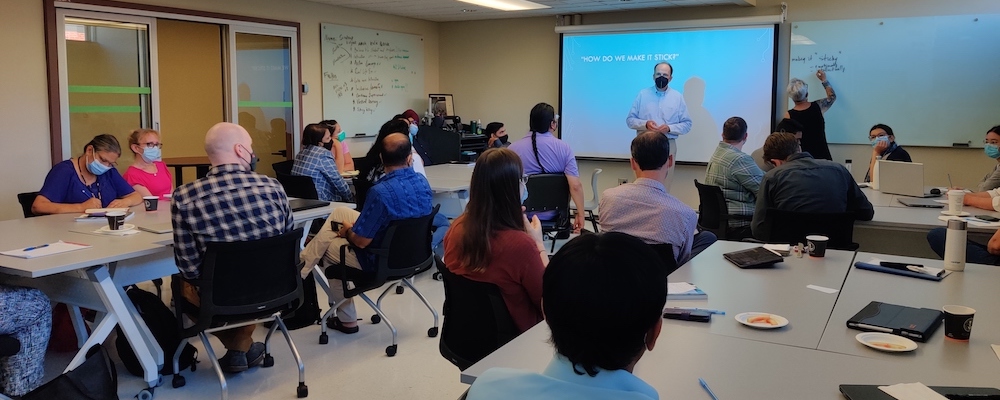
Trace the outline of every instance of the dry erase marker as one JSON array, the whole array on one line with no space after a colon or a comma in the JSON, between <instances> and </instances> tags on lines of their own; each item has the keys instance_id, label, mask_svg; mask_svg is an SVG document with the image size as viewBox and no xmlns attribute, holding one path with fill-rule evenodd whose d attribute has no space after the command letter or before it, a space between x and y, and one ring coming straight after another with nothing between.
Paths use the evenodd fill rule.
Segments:
<instances>
[{"instance_id":1,"label":"dry erase marker","mask_svg":"<svg viewBox=\"0 0 1000 400\"><path fill-rule=\"evenodd\" d=\"M701 378L698 379L700 384L703 388L710 396L713 400L719 400L709 387L707 383Z\"/></svg>"}]
</instances>

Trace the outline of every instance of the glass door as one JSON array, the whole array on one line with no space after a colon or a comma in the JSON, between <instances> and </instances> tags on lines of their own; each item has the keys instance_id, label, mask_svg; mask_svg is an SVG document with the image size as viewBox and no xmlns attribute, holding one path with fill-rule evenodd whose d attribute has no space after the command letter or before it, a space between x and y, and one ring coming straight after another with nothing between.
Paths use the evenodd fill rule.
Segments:
<instances>
[{"instance_id":1,"label":"glass door","mask_svg":"<svg viewBox=\"0 0 1000 400\"><path fill-rule=\"evenodd\" d=\"M60 94L63 132L62 145L64 159L80 154L84 146L96 135L107 133L116 136L122 146L122 155L117 164L121 172L132 163L132 154L127 147L127 135L136 128L158 129L159 122L156 83L155 21L149 18L73 10L59 10L57 16L59 43Z\"/></svg>"},{"instance_id":2,"label":"glass door","mask_svg":"<svg viewBox=\"0 0 1000 400\"><path fill-rule=\"evenodd\" d=\"M232 26L230 36L231 91L233 119L247 130L253 139L254 151L260 159L257 169L259 173L274 176L272 164L294 158L300 140L298 79L296 61L298 57L294 30L286 31L238 26Z\"/></svg>"}]
</instances>

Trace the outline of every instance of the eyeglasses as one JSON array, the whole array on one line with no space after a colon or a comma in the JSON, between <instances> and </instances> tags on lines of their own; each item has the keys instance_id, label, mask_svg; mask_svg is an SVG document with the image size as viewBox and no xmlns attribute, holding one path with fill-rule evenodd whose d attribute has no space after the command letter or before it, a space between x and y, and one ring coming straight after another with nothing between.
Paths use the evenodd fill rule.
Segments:
<instances>
[{"instance_id":1,"label":"eyeglasses","mask_svg":"<svg viewBox=\"0 0 1000 400\"><path fill-rule=\"evenodd\" d=\"M140 144L141 147L152 148L162 148L163 144L162 143L152 142L146 142L148 143L144 143Z\"/></svg>"},{"instance_id":2,"label":"eyeglasses","mask_svg":"<svg viewBox=\"0 0 1000 400\"><path fill-rule=\"evenodd\" d=\"M884 137L889 135L885 133L879 133L881 134L873 135L869 135L869 139L872 140L876 139L878 137Z\"/></svg>"},{"instance_id":3,"label":"eyeglasses","mask_svg":"<svg viewBox=\"0 0 1000 400\"><path fill-rule=\"evenodd\" d=\"M984 139L983 144L1000 145L1000 141L994 140L985 140Z\"/></svg>"}]
</instances>

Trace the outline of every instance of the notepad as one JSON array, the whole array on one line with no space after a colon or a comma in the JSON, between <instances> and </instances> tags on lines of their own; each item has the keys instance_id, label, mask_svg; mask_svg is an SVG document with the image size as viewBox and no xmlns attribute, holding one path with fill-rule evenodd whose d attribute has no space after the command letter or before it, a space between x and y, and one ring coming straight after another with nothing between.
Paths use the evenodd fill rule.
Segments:
<instances>
[{"instance_id":1,"label":"notepad","mask_svg":"<svg viewBox=\"0 0 1000 400\"><path fill-rule=\"evenodd\" d=\"M703 291L692 284L687 282L676 282L672 283L668 283L668 288L667 300L690 300L707 299L707 294Z\"/></svg>"},{"instance_id":2,"label":"notepad","mask_svg":"<svg viewBox=\"0 0 1000 400\"><path fill-rule=\"evenodd\" d=\"M76 221L81 222L106 221L106 213L113 211L123 211L127 212L124 220L127 221L133 218L135 214L134 212L130 211L126 208L119 209L115 208L115 209L87 209L84 214L81 214L75 218Z\"/></svg>"},{"instance_id":3,"label":"notepad","mask_svg":"<svg viewBox=\"0 0 1000 400\"><path fill-rule=\"evenodd\" d=\"M29 259L88 248L92 246L79 243L65 242L60 240L56 242L43 245L29 247L0 252L0 254L21 258Z\"/></svg>"}]
</instances>

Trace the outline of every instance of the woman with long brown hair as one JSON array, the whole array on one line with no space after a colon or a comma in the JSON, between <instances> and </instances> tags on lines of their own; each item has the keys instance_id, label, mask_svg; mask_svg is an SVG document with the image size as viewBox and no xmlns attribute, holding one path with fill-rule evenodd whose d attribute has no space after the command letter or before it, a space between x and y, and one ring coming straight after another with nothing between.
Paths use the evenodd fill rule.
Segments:
<instances>
[{"instance_id":1,"label":"woman with long brown hair","mask_svg":"<svg viewBox=\"0 0 1000 400\"><path fill-rule=\"evenodd\" d=\"M528 197L520 157L509 149L488 149L477 160L470 186L470 198L465 212L454 221L444 240L445 250L444 261L448 269L454 273L475 281L491 283L499 287L505 303L518 330L523 332L542 320L541 302L542 276L549 257L542 241L541 224L536 216L530 221L525 217L521 204Z\"/></svg>"}]
</instances>

